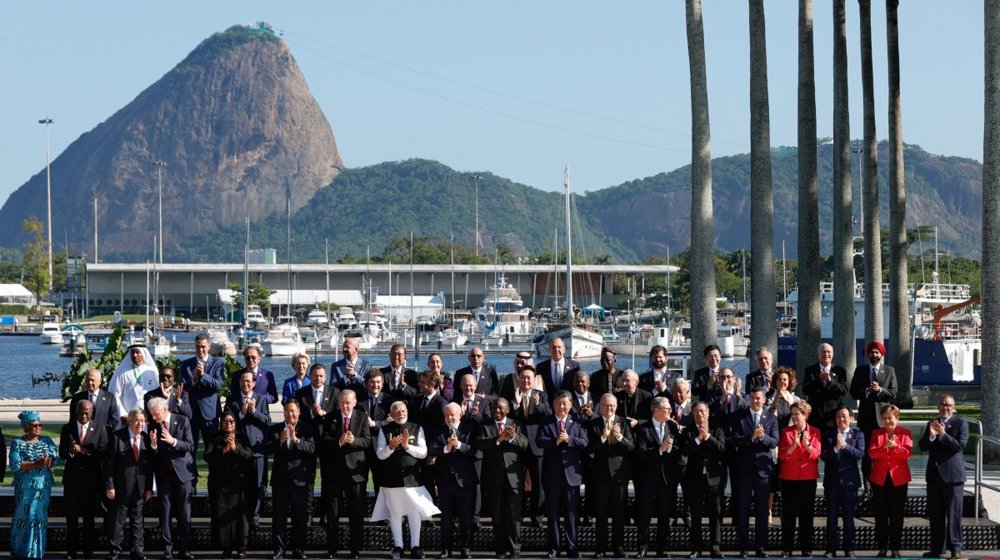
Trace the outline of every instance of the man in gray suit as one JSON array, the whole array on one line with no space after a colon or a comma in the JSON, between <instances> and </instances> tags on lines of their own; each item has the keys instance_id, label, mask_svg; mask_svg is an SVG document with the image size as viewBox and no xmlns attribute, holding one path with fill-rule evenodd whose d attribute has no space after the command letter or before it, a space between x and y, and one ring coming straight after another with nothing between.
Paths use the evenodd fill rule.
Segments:
<instances>
[{"instance_id":1,"label":"man in gray suit","mask_svg":"<svg viewBox=\"0 0 1000 560\"><path fill-rule=\"evenodd\" d=\"M191 511L190 507L192 484L195 477L195 467L193 454L195 447L190 421L186 417L169 413L167 401L161 398L153 398L148 404L152 422L149 432L150 447L154 452L154 470L160 506L160 530L164 545L164 560L171 560L175 542L171 527L172 518L177 517L176 547L179 552L178 557L185 560L193 558L189 550Z\"/></svg>"},{"instance_id":2,"label":"man in gray suit","mask_svg":"<svg viewBox=\"0 0 1000 560\"><path fill-rule=\"evenodd\" d=\"M931 550L923 556L940 558L946 545L954 559L962 556L962 523L964 484L966 477L963 453L968 440L969 430L967 421L954 415L955 401L953 396L945 394L938 399L939 418L929 421L918 445L922 451L928 452L926 476L931 535ZM947 524L947 543L945 538Z\"/></svg>"},{"instance_id":3,"label":"man in gray suit","mask_svg":"<svg viewBox=\"0 0 1000 560\"><path fill-rule=\"evenodd\" d=\"M865 351L869 363L857 367L854 372L850 390L851 395L858 403L857 425L864 435L866 442L871 442L872 431L880 426L881 419L880 412L883 405L894 403L897 389L897 383L894 369L883 362L885 347L881 341L872 341L867 346ZM871 462L866 453L862 461L863 481L867 490L869 476L871 469Z\"/></svg>"}]
</instances>

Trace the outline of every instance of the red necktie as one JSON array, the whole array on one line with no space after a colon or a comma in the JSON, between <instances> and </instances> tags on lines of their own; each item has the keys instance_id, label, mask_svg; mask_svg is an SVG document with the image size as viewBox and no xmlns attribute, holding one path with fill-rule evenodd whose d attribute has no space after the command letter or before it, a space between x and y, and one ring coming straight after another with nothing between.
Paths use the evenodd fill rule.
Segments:
<instances>
[{"instance_id":1,"label":"red necktie","mask_svg":"<svg viewBox=\"0 0 1000 560\"><path fill-rule=\"evenodd\" d=\"M350 431L349 422L349 417L344 415L343 420L342 431L345 433Z\"/></svg>"},{"instance_id":2,"label":"red necktie","mask_svg":"<svg viewBox=\"0 0 1000 560\"><path fill-rule=\"evenodd\" d=\"M82 427L80 431L79 444L83 444L85 440L86 436L86 431L87 433L86 427Z\"/></svg>"},{"instance_id":3,"label":"red necktie","mask_svg":"<svg viewBox=\"0 0 1000 560\"><path fill-rule=\"evenodd\" d=\"M561 432L564 431L565 431L565 420L559 420L559 428Z\"/></svg>"},{"instance_id":4,"label":"red necktie","mask_svg":"<svg viewBox=\"0 0 1000 560\"><path fill-rule=\"evenodd\" d=\"M133 445L132 447L134 459L137 463L138 462L140 450L139 441L139 436L137 435L133 441Z\"/></svg>"}]
</instances>

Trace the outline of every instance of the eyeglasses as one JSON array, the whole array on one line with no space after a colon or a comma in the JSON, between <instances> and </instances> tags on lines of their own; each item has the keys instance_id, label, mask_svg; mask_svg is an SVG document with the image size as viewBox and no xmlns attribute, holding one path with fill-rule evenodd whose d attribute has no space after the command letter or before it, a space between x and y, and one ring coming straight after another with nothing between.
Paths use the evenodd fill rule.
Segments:
<instances>
[{"instance_id":1,"label":"eyeglasses","mask_svg":"<svg viewBox=\"0 0 1000 560\"><path fill-rule=\"evenodd\" d=\"M953 403L938 403L938 407L952 408L956 405Z\"/></svg>"}]
</instances>

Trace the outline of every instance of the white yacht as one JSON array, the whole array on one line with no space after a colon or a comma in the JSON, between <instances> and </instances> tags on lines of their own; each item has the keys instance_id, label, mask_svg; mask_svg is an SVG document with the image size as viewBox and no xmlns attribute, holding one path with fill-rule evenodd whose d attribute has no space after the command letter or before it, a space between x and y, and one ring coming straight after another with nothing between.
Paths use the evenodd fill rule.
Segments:
<instances>
[{"instance_id":1,"label":"white yacht","mask_svg":"<svg viewBox=\"0 0 1000 560\"><path fill-rule=\"evenodd\" d=\"M306 353L306 345L302 340L298 326L295 323L293 317L279 317L279 323L269 329L265 337L262 342L262 347L265 354L269 356L291 356L297 353Z\"/></svg>"},{"instance_id":2,"label":"white yacht","mask_svg":"<svg viewBox=\"0 0 1000 560\"><path fill-rule=\"evenodd\" d=\"M484 338L498 338L510 343L531 341L536 333L536 325L530 308L525 307L517 290L501 275L489 290L481 306L475 309L475 318L478 331Z\"/></svg>"},{"instance_id":3,"label":"white yacht","mask_svg":"<svg viewBox=\"0 0 1000 560\"><path fill-rule=\"evenodd\" d=\"M42 329L40 335L41 344L46 344L57 345L62 343L62 333L58 324L54 322L47 322L42 324Z\"/></svg>"}]
</instances>

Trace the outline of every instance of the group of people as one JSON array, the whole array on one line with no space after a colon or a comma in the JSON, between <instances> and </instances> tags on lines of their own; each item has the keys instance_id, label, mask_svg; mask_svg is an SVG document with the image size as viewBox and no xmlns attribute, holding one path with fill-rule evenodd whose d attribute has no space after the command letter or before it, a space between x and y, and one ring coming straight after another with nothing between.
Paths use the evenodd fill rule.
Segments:
<instances>
[{"instance_id":1,"label":"group of people","mask_svg":"<svg viewBox=\"0 0 1000 560\"><path fill-rule=\"evenodd\" d=\"M123 554L126 523L131 535L130 559L144 560L142 505L157 491L164 558L190 559L191 498L198 483L195 457L201 452L207 465L213 537L225 557L245 558L249 532L259 524L261 499L271 487L273 557L303 558L308 528L317 514L327 534L327 556L360 557L369 479L378 493L371 521L387 520L393 538L392 558L400 558L404 548L403 520L408 521L410 557L423 558L419 528L439 514L442 558L468 558L479 515L492 518L497 557L519 558L522 521L538 525L547 517L548 557L581 555L576 534L581 517L595 520L596 557L625 555L624 526L633 519L638 530L638 557L666 556L672 525L689 525L692 557L721 557L722 499L728 485L741 557L766 557L774 494L781 493L782 555L791 555L796 546L806 555L812 555L813 509L822 460L827 512L827 556L854 556L854 509L860 489L870 487L875 496L878 556L898 555L913 442L911 433L899 424L894 371L882 362L885 349L878 341L867 345L868 365L857 368L848 389L846 370L834 364L832 346L820 345L817 364L806 368L799 399L796 371L786 367L774 368L767 348L756 350L757 368L742 381L721 364L721 352L714 344L703 351L706 365L689 380L668 368L666 348L652 348L646 373L617 367L614 350L602 349L601 369L589 375L566 355L563 341L552 339L548 358L536 365L528 352L517 353L511 374L501 379L478 347L469 351L468 366L446 375L441 356L432 352L422 373L406 367L406 347L392 346L387 367L377 368L358 354L358 339L345 339L342 358L327 367L300 353L291 359L293 374L279 387L272 372L260 367L260 347L244 348L245 369L233 375L227 398L221 398L225 362L209 355L209 338L198 335L193 356L178 367L157 369L145 347L136 344L103 390L100 371L92 370L73 399L58 445L41 435L38 413L22 412L23 436L13 440L10 452L17 502L11 541L15 557L41 557L45 547L45 525L52 464L64 460L68 558L92 557L95 517L103 513L112 560ZM968 422L954 415L954 398L941 395L938 419L929 422L918 446L928 453L927 482L932 538L930 555L962 554L961 515ZM322 480L318 513L311 507L317 469ZM283 419L272 423L268 406L281 400ZM858 401L857 424L847 401L848 395ZM628 485L632 483L636 502L629 508ZM701 535L705 517L709 527L707 543ZM682 494L687 511L676 506Z\"/></svg>"}]
</instances>

